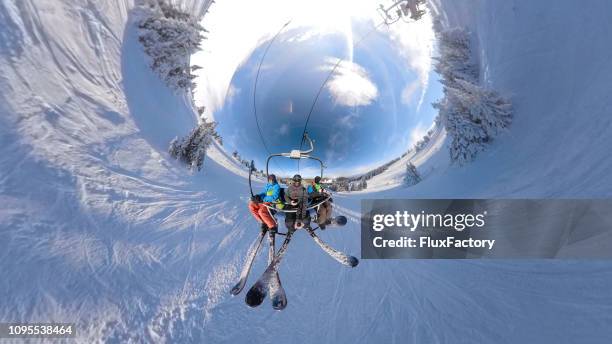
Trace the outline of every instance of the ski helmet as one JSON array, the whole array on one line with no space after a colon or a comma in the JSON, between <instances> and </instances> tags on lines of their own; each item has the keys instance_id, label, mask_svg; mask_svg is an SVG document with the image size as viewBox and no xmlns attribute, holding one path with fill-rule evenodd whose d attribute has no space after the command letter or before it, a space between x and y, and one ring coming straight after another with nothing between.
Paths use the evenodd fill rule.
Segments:
<instances>
[{"instance_id":1,"label":"ski helmet","mask_svg":"<svg viewBox=\"0 0 612 344\"><path fill-rule=\"evenodd\" d=\"M292 181L297 182L301 182L302 180L302 179L301 175L297 174L293 176Z\"/></svg>"}]
</instances>

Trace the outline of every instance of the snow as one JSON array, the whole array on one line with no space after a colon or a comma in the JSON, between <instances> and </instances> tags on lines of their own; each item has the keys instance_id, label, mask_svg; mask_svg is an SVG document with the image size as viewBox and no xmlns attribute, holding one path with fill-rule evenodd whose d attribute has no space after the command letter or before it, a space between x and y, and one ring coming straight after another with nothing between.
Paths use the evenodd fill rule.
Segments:
<instances>
[{"instance_id":1,"label":"snow","mask_svg":"<svg viewBox=\"0 0 612 344\"><path fill-rule=\"evenodd\" d=\"M369 194L379 192L396 188L400 188L405 184L404 180L406 173L406 164L411 161L417 168L422 178L426 178L435 171L442 168L447 168L450 163L450 159L448 153L449 148L446 143L446 133L444 129L435 125L431 141L419 152L412 151L393 164L384 172L375 176L367 181L367 189L361 192Z\"/></svg>"},{"instance_id":2,"label":"snow","mask_svg":"<svg viewBox=\"0 0 612 344\"><path fill-rule=\"evenodd\" d=\"M288 298L287 310L275 313L267 302L258 309L247 309L241 296L231 297L228 292L237 281L246 254L259 229L247 211L248 185L244 171L222 152L213 150L201 173L192 174L165 152L171 139L189 132L196 122L190 98L177 96L149 69L136 37L131 1L89 2L62 0L0 1L0 268L0 321L61 321L78 323L78 342L333 343L407 342L500 343L530 342L547 343L606 343L612 335L612 263L601 261L363 261L354 269L343 267L323 252L304 231L296 232L279 272ZM611 55L612 24L608 19L612 4L605 0L593 0L578 6L575 1L531 1L437 0L434 7L445 17L444 26L466 25L474 34L484 84L512 97L516 115L509 132L502 135L469 166L450 166L443 132L436 136L436 147L413 159L425 180L411 188L389 185L377 192L335 195L335 210L351 220L345 227L320 233L321 239L340 251L359 256L359 198L423 197L595 198L612 196L610 148L612 144ZM247 288L265 268L265 253L256 261ZM389 176L401 173L391 167Z\"/></svg>"}]
</instances>

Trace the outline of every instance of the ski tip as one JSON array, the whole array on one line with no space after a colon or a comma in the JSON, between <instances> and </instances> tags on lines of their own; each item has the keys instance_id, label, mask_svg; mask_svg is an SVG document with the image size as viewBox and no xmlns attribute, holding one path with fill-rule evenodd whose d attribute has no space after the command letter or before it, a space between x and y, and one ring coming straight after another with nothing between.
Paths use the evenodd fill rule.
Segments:
<instances>
[{"instance_id":1,"label":"ski tip","mask_svg":"<svg viewBox=\"0 0 612 344\"><path fill-rule=\"evenodd\" d=\"M283 300L274 300L272 304L273 309L279 311L281 311L285 309L287 305L287 300L285 299L281 299Z\"/></svg>"},{"instance_id":2,"label":"ski tip","mask_svg":"<svg viewBox=\"0 0 612 344\"><path fill-rule=\"evenodd\" d=\"M241 289L239 285L238 285L237 285L233 287L230 292L231 295L234 296L238 295L241 292L242 288Z\"/></svg>"},{"instance_id":3,"label":"ski tip","mask_svg":"<svg viewBox=\"0 0 612 344\"><path fill-rule=\"evenodd\" d=\"M356 257L352 256L349 259L350 268L351 267L356 267L359 263L359 261Z\"/></svg>"},{"instance_id":4,"label":"ski tip","mask_svg":"<svg viewBox=\"0 0 612 344\"><path fill-rule=\"evenodd\" d=\"M250 289L245 298L245 302L249 307L253 308L257 307L262 304L264 299L265 299L266 293L262 293L256 290L252 289Z\"/></svg>"}]
</instances>

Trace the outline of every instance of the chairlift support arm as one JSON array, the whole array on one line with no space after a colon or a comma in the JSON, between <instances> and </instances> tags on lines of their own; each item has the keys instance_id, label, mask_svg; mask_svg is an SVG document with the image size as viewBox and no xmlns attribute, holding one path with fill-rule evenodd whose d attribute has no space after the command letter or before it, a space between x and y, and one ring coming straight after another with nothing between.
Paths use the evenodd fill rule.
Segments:
<instances>
[{"instance_id":1,"label":"chairlift support arm","mask_svg":"<svg viewBox=\"0 0 612 344\"><path fill-rule=\"evenodd\" d=\"M293 150L288 153L279 153L270 155L267 159L266 164L266 175L269 176L269 163L273 157L283 157L297 160L304 159L308 159L318 161L321 167L321 173L320 175L322 178L323 174L324 165L321 159L308 155L314 151L314 144L311 138L310 138L307 133L304 136L304 138L308 143L310 147L306 150Z\"/></svg>"}]
</instances>

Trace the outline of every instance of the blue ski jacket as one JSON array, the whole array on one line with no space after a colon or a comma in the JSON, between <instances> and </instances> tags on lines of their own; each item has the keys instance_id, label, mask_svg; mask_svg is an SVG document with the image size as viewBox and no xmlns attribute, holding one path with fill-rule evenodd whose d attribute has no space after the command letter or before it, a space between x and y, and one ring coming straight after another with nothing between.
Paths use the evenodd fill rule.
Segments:
<instances>
[{"instance_id":1,"label":"blue ski jacket","mask_svg":"<svg viewBox=\"0 0 612 344\"><path fill-rule=\"evenodd\" d=\"M263 192L259 194L264 202L268 202L272 203L276 202L279 198L280 194L280 185L277 183L267 183L265 187Z\"/></svg>"},{"instance_id":2,"label":"blue ski jacket","mask_svg":"<svg viewBox=\"0 0 612 344\"><path fill-rule=\"evenodd\" d=\"M320 184L311 184L313 185L308 185L307 190L307 191L309 194L316 193L321 193L322 189L323 189Z\"/></svg>"}]
</instances>

